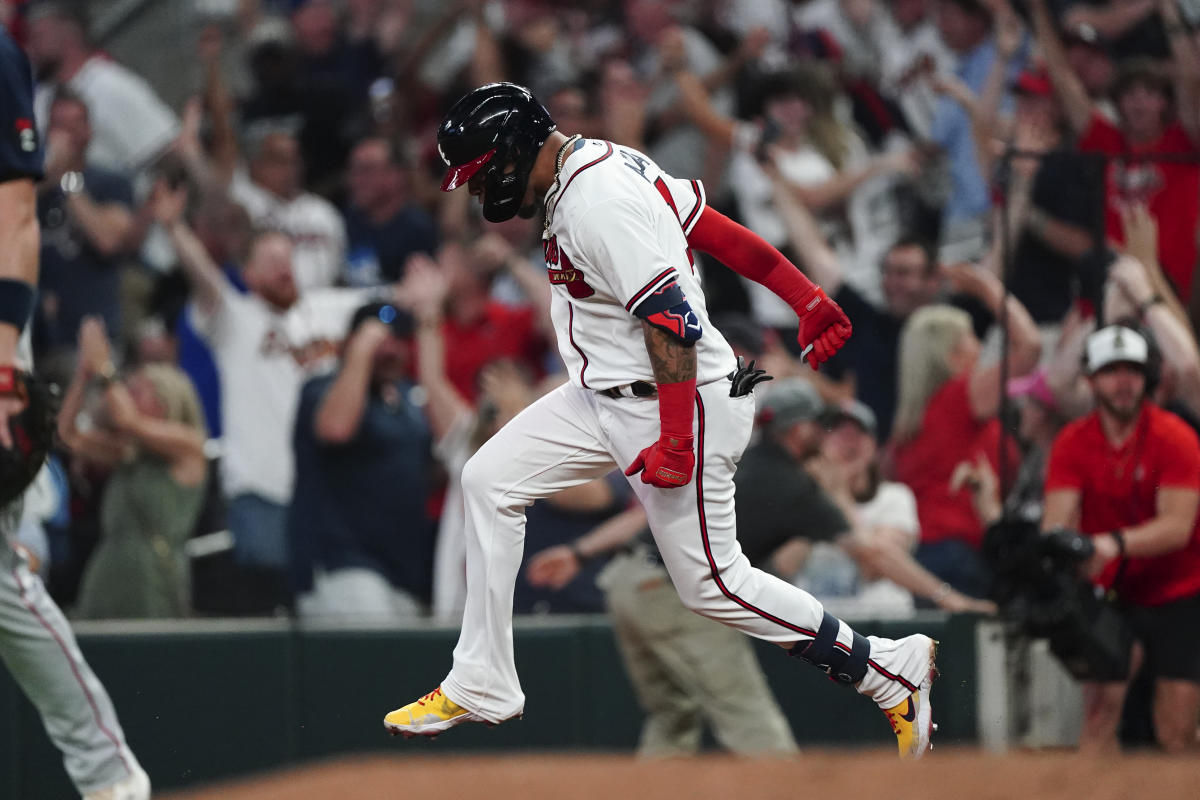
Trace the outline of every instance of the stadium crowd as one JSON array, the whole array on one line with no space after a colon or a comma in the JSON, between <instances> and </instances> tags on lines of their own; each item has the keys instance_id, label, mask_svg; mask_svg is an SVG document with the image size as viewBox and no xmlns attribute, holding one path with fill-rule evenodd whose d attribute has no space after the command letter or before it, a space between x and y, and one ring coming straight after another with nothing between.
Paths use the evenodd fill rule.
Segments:
<instances>
[{"instance_id":1,"label":"stadium crowd","mask_svg":"<svg viewBox=\"0 0 1200 800\"><path fill-rule=\"evenodd\" d=\"M306 620L458 620L465 588L461 471L477 446L563 376L550 321L539 218L486 225L465 192L442 195L435 129L444 111L469 87L505 79L531 87L562 129L639 148L674 176L702 179L707 200L782 250L848 312L856 333L837 357L814 373L798 358L793 312L775 296L712 261L701 261L710 314L737 352L777 377L757 389L761 442L748 452L737 500L747 554L843 614L902 615L919 606L988 613L991 573L980 551L985 529L1009 507L1054 521L1113 538L1129 571L1088 563L1097 579L1151 608L1185 601L1200 620L1200 539L1194 535L1200 487L1200 281L1196 281L1200 202L1200 4L1170 0L488 0L255 0L194 4L194 46L201 79L180 109L156 95L156 76L132 73L93 39L86 2L0 0L2 19L26 49L38 76L38 124L47 144L46 176L39 188L42 273L32 341L38 367L65 387L58 452L22 527L22 540L64 606L90 618L293 613ZM590 612L633 605L613 587L657 589L664 576L625 478L618 472L531 507L517 613ZM1143 450L1158 452L1151 424L1105 438L1089 413L1140 400L1143 383L1157 407L1169 410L1174 469L1158 499L1078 512L1063 496L1092 488L1083 465L1113 463L1110 492L1131 497L1141 492ZM1116 320L1150 343L1144 355L1089 337ZM1172 512L1179 532L1140 536Z\"/></svg>"}]
</instances>

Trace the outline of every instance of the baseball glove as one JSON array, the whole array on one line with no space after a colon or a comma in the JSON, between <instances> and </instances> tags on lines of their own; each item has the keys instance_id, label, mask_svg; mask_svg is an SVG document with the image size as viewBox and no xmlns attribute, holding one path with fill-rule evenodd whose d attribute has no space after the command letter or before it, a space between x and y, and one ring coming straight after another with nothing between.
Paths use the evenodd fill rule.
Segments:
<instances>
[{"instance_id":1,"label":"baseball glove","mask_svg":"<svg viewBox=\"0 0 1200 800\"><path fill-rule=\"evenodd\" d=\"M33 375L10 366L0 367L0 397L15 397L25 402L23 408L8 418L9 431L13 444L12 448L0 448L0 507L5 506L22 495L35 478L46 458L55 434L58 399L56 389Z\"/></svg>"}]
</instances>

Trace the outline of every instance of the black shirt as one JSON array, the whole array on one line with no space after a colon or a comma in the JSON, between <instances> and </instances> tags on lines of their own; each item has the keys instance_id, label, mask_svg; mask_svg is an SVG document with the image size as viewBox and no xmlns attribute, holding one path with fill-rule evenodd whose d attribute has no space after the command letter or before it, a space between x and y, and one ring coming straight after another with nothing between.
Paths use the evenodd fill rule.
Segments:
<instances>
[{"instance_id":1,"label":"black shirt","mask_svg":"<svg viewBox=\"0 0 1200 800\"><path fill-rule=\"evenodd\" d=\"M853 325L853 334L843 347L822 367L822 371L835 380L841 380L850 372L855 376L857 397L874 411L878 422L879 438L885 441L889 434L896 407L898 348L903 321L875 307L848 285L843 284L832 298L845 312Z\"/></svg>"},{"instance_id":2,"label":"black shirt","mask_svg":"<svg viewBox=\"0 0 1200 800\"><path fill-rule=\"evenodd\" d=\"M301 390L294 435L296 475L288 526L293 581L298 592L310 589L314 565L330 570L357 567L373 569L392 583L422 599L430 597L434 525L426 510L431 456L428 423L412 396L413 387L404 381L395 385L396 402L386 402L379 392L371 392L355 437L341 445L330 445L317 440L314 430L317 411L337 376L329 375L310 379Z\"/></svg>"},{"instance_id":3,"label":"black shirt","mask_svg":"<svg viewBox=\"0 0 1200 800\"><path fill-rule=\"evenodd\" d=\"M1052 218L1087 230L1097 242L1103 241L1104 206L1103 163L1071 152L1054 150L1046 155L1036 176L1031 194L1031 205ZM1049 247L1041 237L1026 230L1019 237L1013 259L1010 289L1038 323L1059 323L1067 312L1076 293L1076 259L1063 255Z\"/></svg>"},{"instance_id":4,"label":"black shirt","mask_svg":"<svg viewBox=\"0 0 1200 800\"><path fill-rule=\"evenodd\" d=\"M367 219L358 209L349 206L344 213L347 239L347 270L350 285L371 286L403 278L406 260L414 253L421 252L432 256L437 248L437 234L436 223L426 212L416 206L410 205L400 211L387 222L376 224Z\"/></svg>"},{"instance_id":5,"label":"black shirt","mask_svg":"<svg viewBox=\"0 0 1200 800\"><path fill-rule=\"evenodd\" d=\"M97 251L71 217L66 207L66 198L57 187L41 192L38 201L38 215L41 228L41 269L39 279L40 303L35 319L35 343L39 349L74 345L82 319L88 315L100 316L110 332L121 330L120 268L126 256L106 256ZM82 172L86 193L98 204L117 203L131 210L133 203L133 191L130 182L117 173L90 167Z\"/></svg>"},{"instance_id":6,"label":"black shirt","mask_svg":"<svg viewBox=\"0 0 1200 800\"><path fill-rule=\"evenodd\" d=\"M744 454L735 476L735 507L737 523L737 537L746 556L753 565L761 566L780 545L795 537L815 541L829 541L850 530L850 524L840 510L802 466L776 443L765 440L750 447Z\"/></svg>"},{"instance_id":7,"label":"black shirt","mask_svg":"<svg viewBox=\"0 0 1200 800\"><path fill-rule=\"evenodd\" d=\"M43 153L33 114L33 81L29 61L4 28L0 25L0 182L25 178L41 180L43 165Z\"/></svg>"}]
</instances>

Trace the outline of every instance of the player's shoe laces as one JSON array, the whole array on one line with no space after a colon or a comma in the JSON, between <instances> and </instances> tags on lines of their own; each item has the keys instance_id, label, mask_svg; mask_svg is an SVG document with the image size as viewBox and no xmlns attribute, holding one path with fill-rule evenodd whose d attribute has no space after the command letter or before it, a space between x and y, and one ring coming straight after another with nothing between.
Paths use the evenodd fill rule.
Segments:
<instances>
[{"instance_id":1,"label":"player's shoe laces","mask_svg":"<svg viewBox=\"0 0 1200 800\"><path fill-rule=\"evenodd\" d=\"M485 722L487 721L455 703L443 694L440 686L432 692L413 702L387 714L384 719L385 728L393 735L404 735L407 739L419 735L433 737L463 722Z\"/></svg>"},{"instance_id":2,"label":"player's shoe laces","mask_svg":"<svg viewBox=\"0 0 1200 800\"><path fill-rule=\"evenodd\" d=\"M928 667L924 671L924 677L918 688L899 704L884 711L896 735L901 759L914 760L922 757L931 747L931 737L937 726L932 720L930 694L932 682L937 673L935 662L937 642L930 638Z\"/></svg>"},{"instance_id":3,"label":"player's shoe laces","mask_svg":"<svg viewBox=\"0 0 1200 800\"><path fill-rule=\"evenodd\" d=\"M104 789L85 795L83 800L150 800L151 794L151 785L148 775L138 766L133 773L126 778Z\"/></svg>"}]
</instances>

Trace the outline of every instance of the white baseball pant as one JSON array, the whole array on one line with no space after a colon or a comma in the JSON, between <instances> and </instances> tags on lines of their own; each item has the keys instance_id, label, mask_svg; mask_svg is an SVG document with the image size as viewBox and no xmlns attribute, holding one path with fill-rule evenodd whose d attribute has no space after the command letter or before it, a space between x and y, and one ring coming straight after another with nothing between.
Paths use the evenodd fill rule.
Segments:
<instances>
[{"instance_id":1,"label":"white baseball pant","mask_svg":"<svg viewBox=\"0 0 1200 800\"><path fill-rule=\"evenodd\" d=\"M529 406L480 448L464 469L462 483L467 523L467 598L463 621L450 672L441 687L450 699L488 721L497 723L521 713L525 702L515 667L512 633L512 600L524 544L525 508L535 501L631 464L639 452L660 437L656 398L613 398L567 384L556 389ZM698 387L695 426L697 467L692 482L683 488L661 489L644 484L636 474L629 480L646 511L651 530L681 600L689 609L755 636L784 646L814 638L825 613L820 603L805 591L749 565L736 538L733 475L753 428L754 397L729 398L730 381L724 379ZM899 703L921 682L929 653L896 646L893 640L870 637L870 667L857 688L885 709ZM852 630L842 621L836 640L847 649L852 645Z\"/></svg>"}]
</instances>

